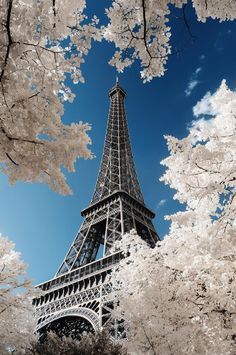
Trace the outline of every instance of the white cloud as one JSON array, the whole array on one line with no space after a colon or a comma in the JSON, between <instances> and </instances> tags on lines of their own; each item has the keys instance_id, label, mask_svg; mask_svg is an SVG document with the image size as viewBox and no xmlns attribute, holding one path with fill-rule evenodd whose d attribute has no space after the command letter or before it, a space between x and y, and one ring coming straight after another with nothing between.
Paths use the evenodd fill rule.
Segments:
<instances>
[{"instance_id":1,"label":"white cloud","mask_svg":"<svg viewBox=\"0 0 236 355\"><path fill-rule=\"evenodd\" d=\"M214 95L209 92L207 92L203 98L199 101L197 103L193 108L193 113L195 117L199 117L201 115L214 115L217 113L213 107L211 101L211 100Z\"/></svg>"},{"instance_id":2,"label":"white cloud","mask_svg":"<svg viewBox=\"0 0 236 355\"><path fill-rule=\"evenodd\" d=\"M200 82L201 81L197 80L198 76L202 69L201 67L198 67L193 73L191 76L186 89L185 90L185 94L186 96L190 96L193 90Z\"/></svg>"},{"instance_id":3,"label":"white cloud","mask_svg":"<svg viewBox=\"0 0 236 355\"><path fill-rule=\"evenodd\" d=\"M199 81L197 80L193 80L189 82L187 88L186 87L185 92L186 96L190 96L193 90L199 83Z\"/></svg>"},{"instance_id":4,"label":"white cloud","mask_svg":"<svg viewBox=\"0 0 236 355\"><path fill-rule=\"evenodd\" d=\"M225 96L228 89L225 79L223 79L219 87L212 94L209 90L202 99L198 101L196 105L193 108L193 115L198 118L191 122L187 127L190 133L191 137L191 142L193 145L202 140L206 138L206 140L211 129L217 127L215 117L223 111L224 111L224 104L227 105L229 100L227 101L222 100L222 96L225 100ZM226 126L224 124L223 129L225 133Z\"/></svg>"},{"instance_id":5,"label":"white cloud","mask_svg":"<svg viewBox=\"0 0 236 355\"><path fill-rule=\"evenodd\" d=\"M195 70L195 74L197 77L198 74L202 69L203 68L199 67Z\"/></svg>"},{"instance_id":6,"label":"white cloud","mask_svg":"<svg viewBox=\"0 0 236 355\"><path fill-rule=\"evenodd\" d=\"M157 204L156 209L157 210L164 205L165 205L165 204L167 200L163 199L161 200L159 200L161 201Z\"/></svg>"}]
</instances>

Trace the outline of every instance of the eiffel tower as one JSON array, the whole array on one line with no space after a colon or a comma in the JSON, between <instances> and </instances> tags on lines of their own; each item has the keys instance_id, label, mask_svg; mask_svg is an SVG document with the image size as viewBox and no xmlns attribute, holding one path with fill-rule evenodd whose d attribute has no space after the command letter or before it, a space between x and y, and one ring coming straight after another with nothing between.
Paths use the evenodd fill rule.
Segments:
<instances>
[{"instance_id":1,"label":"eiffel tower","mask_svg":"<svg viewBox=\"0 0 236 355\"><path fill-rule=\"evenodd\" d=\"M37 330L44 334L50 330L55 331L60 335L70 335L78 339L83 331L95 331L111 324L111 312L113 308L113 302L111 294L112 286L106 277L122 258L122 252L113 248L114 244L125 233L134 229L152 248L159 239L152 222L155 215L145 204L138 181L132 154L124 103L126 94L117 81L115 85L109 92L110 100L110 105L104 149L95 190L91 202L88 207L81 212L83 219L81 227L54 278L37 286L44 291L42 296L33 301L36 308Z\"/></svg>"}]
</instances>

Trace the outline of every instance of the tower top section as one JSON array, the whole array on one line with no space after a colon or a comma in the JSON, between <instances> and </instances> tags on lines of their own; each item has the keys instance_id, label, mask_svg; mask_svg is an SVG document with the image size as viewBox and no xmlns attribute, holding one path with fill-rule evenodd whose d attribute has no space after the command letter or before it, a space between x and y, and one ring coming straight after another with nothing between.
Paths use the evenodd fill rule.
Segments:
<instances>
[{"instance_id":1,"label":"tower top section","mask_svg":"<svg viewBox=\"0 0 236 355\"><path fill-rule=\"evenodd\" d=\"M109 92L110 100L110 105L105 142L102 160L94 194L91 203L92 204L100 201L116 192L124 192L141 203L144 204L143 198L137 177L131 147L125 110L124 101L126 94L122 87L117 80L116 83Z\"/></svg>"},{"instance_id":2,"label":"tower top section","mask_svg":"<svg viewBox=\"0 0 236 355\"><path fill-rule=\"evenodd\" d=\"M113 86L109 92L109 96L111 97L115 95L116 94L122 94L120 95L124 98L126 97L126 93L123 89L119 84L118 78L116 78L116 84Z\"/></svg>"}]
</instances>

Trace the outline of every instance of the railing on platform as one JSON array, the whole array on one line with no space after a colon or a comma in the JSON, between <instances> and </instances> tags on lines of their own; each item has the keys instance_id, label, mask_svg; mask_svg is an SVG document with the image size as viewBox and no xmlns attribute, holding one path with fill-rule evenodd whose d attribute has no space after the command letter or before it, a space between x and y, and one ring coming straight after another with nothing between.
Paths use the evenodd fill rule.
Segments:
<instances>
[{"instance_id":1,"label":"railing on platform","mask_svg":"<svg viewBox=\"0 0 236 355\"><path fill-rule=\"evenodd\" d=\"M52 290L53 289L63 284L68 283L91 274L93 274L100 270L109 268L118 263L122 258L122 254L120 251L118 252L102 258L86 265L79 267L76 269L72 271L70 271L58 277L41 284L37 285L36 287L40 288L44 291Z\"/></svg>"}]
</instances>

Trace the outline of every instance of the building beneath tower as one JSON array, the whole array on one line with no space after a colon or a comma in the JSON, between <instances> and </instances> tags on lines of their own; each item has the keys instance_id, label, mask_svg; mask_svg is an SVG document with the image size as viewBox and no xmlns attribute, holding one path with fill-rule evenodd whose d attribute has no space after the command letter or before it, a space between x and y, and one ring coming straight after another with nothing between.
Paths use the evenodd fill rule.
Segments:
<instances>
[{"instance_id":1,"label":"building beneath tower","mask_svg":"<svg viewBox=\"0 0 236 355\"><path fill-rule=\"evenodd\" d=\"M109 325L116 327L111 319L111 312L113 308L113 301L111 293L112 286L108 280L107 276L122 257L121 251L112 248L117 240L120 240L123 234L134 229L152 248L159 239L152 222L155 215L151 210L146 207L139 184L132 154L124 103L126 95L124 90L117 84L109 91L110 101L110 106L103 154L94 193L91 202L88 207L81 212L83 219L82 225L54 278L37 286L44 291L42 296L33 301L36 308L37 330L42 333L52 330L59 334L78 338L83 331L95 331Z\"/></svg>"}]
</instances>

